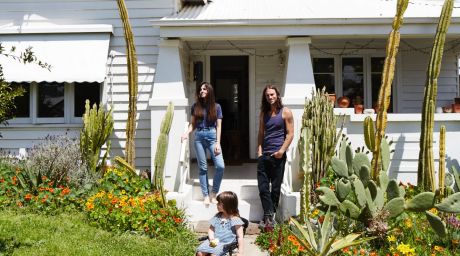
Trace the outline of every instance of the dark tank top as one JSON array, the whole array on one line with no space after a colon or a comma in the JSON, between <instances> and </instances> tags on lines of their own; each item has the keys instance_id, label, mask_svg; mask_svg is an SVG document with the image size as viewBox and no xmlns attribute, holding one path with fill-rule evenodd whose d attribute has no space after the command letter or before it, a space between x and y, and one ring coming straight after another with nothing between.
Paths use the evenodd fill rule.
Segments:
<instances>
[{"instance_id":1,"label":"dark tank top","mask_svg":"<svg viewBox=\"0 0 460 256\"><path fill-rule=\"evenodd\" d=\"M284 142L286 133L285 128L285 123L282 117L283 109L280 109L276 115L274 116L265 115L264 118L265 129L263 145L263 153L274 153L280 149Z\"/></svg>"}]
</instances>

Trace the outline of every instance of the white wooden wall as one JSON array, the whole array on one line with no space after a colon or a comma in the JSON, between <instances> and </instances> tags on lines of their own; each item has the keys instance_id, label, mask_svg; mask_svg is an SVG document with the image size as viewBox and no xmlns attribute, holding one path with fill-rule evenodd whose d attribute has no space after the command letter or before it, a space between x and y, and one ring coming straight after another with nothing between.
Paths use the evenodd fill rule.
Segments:
<instances>
[{"instance_id":1,"label":"white wooden wall","mask_svg":"<svg viewBox=\"0 0 460 256\"><path fill-rule=\"evenodd\" d=\"M104 96L109 103L113 100L114 108L115 130L111 137L112 143L112 156L122 155L125 144L125 132L128 104L128 93L125 43L123 35L123 30L118 11L116 0L68 0L64 1L54 0L0 0L0 29L9 25L34 24L47 23L62 25L95 24L111 24L115 30L110 42L110 49L116 53L112 68L113 78L113 99L108 94ZM148 100L151 95L158 52L159 36L159 29L151 26L149 20L169 15L174 11L175 0L125 0L127 6L131 24L135 38L139 69L138 119L136 133L136 162L137 168L150 168L151 151L150 146L150 112L148 108ZM51 128L41 125L32 125L19 128L13 124L0 130L4 138L0 140L0 148L28 147L30 144L38 142L47 134L61 134L70 128L73 136L77 136L80 126L62 125L55 125ZM104 91L108 91L110 85L107 78ZM41 57L45 60L46 56Z\"/></svg>"}]
</instances>

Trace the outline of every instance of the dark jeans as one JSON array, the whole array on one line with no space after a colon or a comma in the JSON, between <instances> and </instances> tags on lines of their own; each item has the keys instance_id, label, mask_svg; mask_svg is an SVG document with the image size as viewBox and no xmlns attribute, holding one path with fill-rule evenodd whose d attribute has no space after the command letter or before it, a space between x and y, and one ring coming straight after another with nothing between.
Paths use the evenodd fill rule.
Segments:
<instances>
[{"instance_id":1,"label":"dark jeans","mask_svg":"<svg viewBox=\"0 0 460 256\"><path fill-rule=\"evenodd\" d=\"M281 159L277 159L269 155L264 154L258 158L257 176L259 193L262 205L264 212L264 217L273 217L277 207L278 207L281 189L281 185L283 180L286 158L285 153ZM270 189L270 183L271 185L271 192Z\"/></svg>"}]
</instances>

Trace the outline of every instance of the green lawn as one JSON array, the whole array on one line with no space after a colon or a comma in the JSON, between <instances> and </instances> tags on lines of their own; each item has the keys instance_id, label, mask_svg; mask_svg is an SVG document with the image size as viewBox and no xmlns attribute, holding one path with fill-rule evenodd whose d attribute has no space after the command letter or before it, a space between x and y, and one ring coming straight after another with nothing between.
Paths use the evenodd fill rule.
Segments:
<instances>
[{"instance_id":1,"label":"green lawn","mask_svg":"<svg viewBox=\"0 0 460 256\"><path fill-rule=\"evenodd\" d=\"M118 234L105 231L91 226L87 223L84 215L79 213L69 214L63 214L56 216L48 216L10 211L0 211L0 255L79 255L190 255L194 255L194 250L197 244L195 237L192 233L178 234L174 237L164 240L154 239L139 235L133 234Z\"/></svg>"}]
</instances>

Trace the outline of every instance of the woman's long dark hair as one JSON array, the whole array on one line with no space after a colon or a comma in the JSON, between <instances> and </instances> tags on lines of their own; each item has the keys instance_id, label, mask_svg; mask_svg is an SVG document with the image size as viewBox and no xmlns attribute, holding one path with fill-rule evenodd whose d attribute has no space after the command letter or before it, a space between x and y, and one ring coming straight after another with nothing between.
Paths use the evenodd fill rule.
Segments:
<instances>
[{"instance_id":1,"label":"woman's long dark hair","mask_svg":"<svg viewBox=\"0 0 460 256\"><path fill-rule=\"evenodd\" d=\"M215 101L214 90L211 84L207 82L202 82L200 86L198 88L197 86L196 95L196 103L194 109L194 116L198 119L203 119L205 108L207 111L207 121L211 122L215 122L217 119L217 114ZM205 98L201 98L200 96L200 92L201 88L204 84L206 87L208 92Z\"/></svg>"},{"instance_id":2,"label":"woman's long dark hair","mask_svg":"<svg viewBox=\"0 0 460 256\"><path fill-rule=\"evenodd\" d=\"M277 100L275 104L277 110L279 110L283 108L282 100L281 99L279 90L273 85L269 84L265 86L265 87L262 94L261 105L260 110L265 114L267 114L271 109L270 104L267 102L265 94L268 89L272 89L275 90L277 96Z\"/></svg>"}]
</instances>

